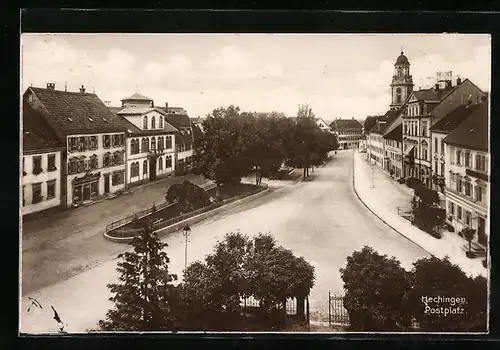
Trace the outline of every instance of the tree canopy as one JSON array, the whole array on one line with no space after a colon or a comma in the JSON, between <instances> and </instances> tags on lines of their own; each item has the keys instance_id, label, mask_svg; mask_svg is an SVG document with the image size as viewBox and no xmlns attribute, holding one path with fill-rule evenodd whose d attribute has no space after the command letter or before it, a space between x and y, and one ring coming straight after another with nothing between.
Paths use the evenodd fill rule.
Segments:
<instances>
[{"instance_id":1,"label":"tree canopy","mask_svg":"<svg viewBox=\"0 0 500 350\"><path fill-rule=\"evenodd\" d=\"M177 202L182 212L189 212L197 209L202 208L210 204L210 200L208 195L204 189L188 181L185 181L179 184L174 184L170 186L165 197L165 198L168 203L172 203Z\"/></svg>"}]
</instances>

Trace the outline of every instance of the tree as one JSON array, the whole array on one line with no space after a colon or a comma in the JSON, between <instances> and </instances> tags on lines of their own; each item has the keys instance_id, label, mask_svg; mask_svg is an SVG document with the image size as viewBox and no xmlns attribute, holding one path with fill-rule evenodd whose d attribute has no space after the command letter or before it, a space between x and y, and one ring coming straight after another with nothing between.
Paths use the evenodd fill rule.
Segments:
<instances>
[{"instance_id":1,"label":"tree","mask_svg":"<svg viewBox=\"0 0 500 350\"><path fill-rule=\"evenodd\" d=\"M472 241L475 237L476 233L476 230L471 228L467 226L463 228L462 229L459 233L459 235L463 237L468 243L468 253L470 256L472 247L471 248L472 242Z\"/></svg>"},{"instance_id":2,"label":"tree","mask_svg":"<svg viewBox=\"0 0 500 350\"><path fill-rule=\"evenodd\" d=\"M202 208L210 204L210 200L208 195L204 189L188 181L185 181L179 184L174 184L170 186L168 190L165 198L168 203L172 203L177 202L181 211L184 212L189 212L198 209Z\"/></svg>"},{"instance_id":3,"label":"tree","mask_svg":"<svg viewBox=\"0 0 500 350\"><path fill-rule=\"evenodd\" d=\"M413 264L412 275L412 286L410 294L412 313L419 325L419 331L486 331L487 292L487 282L483 277L472 278L467 276L458 266L451 263L448 258L442 259L433 257L420 259ZM448 299L437 300L426 297L439 297Z\"/></svg>"},{"instance_id":4,"label":"tree","mask_svg":"<svg viewBox=\"0 0 500 350\"><path fill-rule=\"evenodd\" d=\"M416 199L412 203L412 207L414 216L415 224L421 229L431 234L436 238L442 238L439 230L444 224L446 217L446 211L440 207L440 200L437 192L424 186L419 186L414 189Z\"/></svg>"},{"instance_id":5,"label":"tree","mask_svg":"<svg viewBox=\"0 0 500 350\"><path fill-rule=\"evenodd\" d=\"M366 245L362 250L353 252L351 256L347 257L347 264L345 268L340 269L341 277L344 283L345 294L344 299L344 306L348 312L351 324L350 329L357 331L407 331L411 324L411 316L409 312L408 293L410 289L410 280L408 274L394 257L389 258L385 255L381 255Z\"/></svg>"},{"instance_id":6,"label":"tree","mask_svg":"<svg viewBox=\"0 0 500 350\"><path fill-rule=\"evenodd\" d=\"M179 317L180 299L178 291L172 282L176 280L177 276L168 272L169 257L162 250L168 245L161 242L149 227L144 229L143 233L135 237L131 243L134 251L119 254L118 258L122 260L118 264L117 270L120 274L119 283L107 284L113 296L108 299L114 303L114 308L108 310L105 320L99 321L99 326L102 330L111 331L151 331L174 330L179 327Z\"/></svg>"}]
</instances>

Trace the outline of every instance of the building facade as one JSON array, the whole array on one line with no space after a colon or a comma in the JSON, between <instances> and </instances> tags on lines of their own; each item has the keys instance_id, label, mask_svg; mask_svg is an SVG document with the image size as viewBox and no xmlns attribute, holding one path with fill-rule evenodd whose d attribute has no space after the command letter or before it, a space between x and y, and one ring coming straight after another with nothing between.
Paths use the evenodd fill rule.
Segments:
<instances>
[{"instance_id":1,"label":"building facade","mask_svg":"<svg viewBox=\"0 0 500 350\"><path fill-rule=\"evenodd\" d=\"M332 132L336 134L339 145L339 149L356 149L360 147L360 141L365 140L365 136L363 133L363 125L358 121L353 118L351 119L335 119L330 125Z\"/></svg>"},{"instance_id":2,"label":"building facade","mask_svg":"<svg viewBox=\"0 0 500 350\"><path fill-rule=\"evenodd\" d=\"M22 133L21 188L21 206L21 214L24 216L30 216L36 214L42 214L53 209L61 208L61 155L64 149L63 145L45 122L42 116L31 107L27 101L23 101L22 120Z\"/></svg>"},{"instance_id":3,"label":"building facade","mask_svg":"<svg viewBox=\"0 0 500 350\"><path fill-rule=\"evenodd\" d=\"M173 175L176 167L175 156L176 134L179 131L166 121L167 115L161 108L153 107L155 102L151 99L137 93L129 97L122 99L122 108L116 112L127 132L126 154L127 172L127 183L134 185L150 181L154 181L161 177Z\"/></svg>"},{"instance_id":4,"label":"building facade","mask_svg":"<svg viewBox=\"0 0 500 350\"><path fill-rule=\"evenodd\" d=\"M402 171L402 124L400 124L390 131L385 133L383 137L384 143L385 154L384 161L385 159L384 169L390 173L393 177L397 178L401 178L403 174Z\"/></svg>"},{"instance_id":5,"label":"building facade","mask_svg":"<svg viewBox=\"0 0 500 350\"><path fill-rule=\"evenodd\" d=\"M125 189L125 131L118 119L94 93L86 93L84 87L80 88L80 92L55 91L55 84L48 83L46 89L32 87L28 88L24 95L24 100L28 102L32 108L42 115L46 122L65 146L61 156L62 160L61 190L62 196L62 204L66 207L82 205L113 194Z\"/></svg>"},{"instance_id":6,"label":"building facade","mask_svg":"<svg viewBox=\"0 0 500 350\"><path fill-rule=\"evenodd\" d=\"M320 118L315 118L316 121L316 125L323 131L330 132L331 130L330 126L322 119Z\"/></svg>"},{"instance_id":7,"label":"building facade","mask_svg":"<svg viewBox=\"0 0 500 350\"><path fill-rule=\"evenodd\" d=\"M488 133L488 103L484 102L472 112L452 131L444 138L446 163L445 161L446 185L445 190L447 217L447 222L454 227L455 231L459 231L464 227L470 227L477 231L476 241L486 247L489 234L488 211L490 200L490 159Z\"/></svg>"}]
</instances>

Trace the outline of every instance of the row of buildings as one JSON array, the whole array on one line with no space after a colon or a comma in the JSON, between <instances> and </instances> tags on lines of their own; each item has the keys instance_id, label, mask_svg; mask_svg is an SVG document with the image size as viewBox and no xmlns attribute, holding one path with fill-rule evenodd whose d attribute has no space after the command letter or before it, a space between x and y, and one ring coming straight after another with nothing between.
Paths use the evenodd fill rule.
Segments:
<instances>
[{"instance_id":1,"label":"row of buildings","mask_svg":"<svg viewBox=\"0 0 500 350\"><path fill-rule=\"evenodd\" d=\"M49 83L46 88L29 87L23 95L22 110L23 119L22 138L23 147L21 177L21 211L23 215L31 215L78 206L109 196L114 196L132 186L155 180L161 177L183 174L189 170L192 162L194 140L203 135L198 123L192 122L184 109L178 107L154 106L154 100L136 93L123 99L121 107L111 107L104 104L96 94L86 92L82 85L79 92L60 91L55 89L55 84Z\"/></svg>"},{"instance_id":2,"label":"row of buildings","mask_svg":"<svg viewBox=\"0 0 500 350\"><path fill-rule=\"evenodd\" d=\"M426 186L439 192L447 212L447 223L458 231L466 226L477 230L477 242L486 246L489 199L489 165L490 155L488 133L489 110L488 94L480 89L470 80L458 78L453 81L451 72L438 72L435 85L430 88L415 90L410 70L410 63L402 51L395 64L395 73L390 84L392 93L389 109L384 115L370 117L364 122L367 136L367 158L397 178L417 178Z\"/></svg>"}]
</instances>

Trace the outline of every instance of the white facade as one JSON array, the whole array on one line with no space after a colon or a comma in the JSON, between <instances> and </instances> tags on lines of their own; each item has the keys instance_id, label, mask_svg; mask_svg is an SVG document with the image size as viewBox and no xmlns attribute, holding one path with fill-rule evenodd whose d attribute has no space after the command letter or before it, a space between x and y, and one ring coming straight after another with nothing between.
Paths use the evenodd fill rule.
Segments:
<instances>
[{"instance_id":1,"label":"white facade","mask_svg":"<svg viewBox=\"0 0 500 350\"><path fill-rule=\"evenodd\" d=\"M485 237L489 235L488 218L488 210L490 198L489 187L489 153L446 145L445 171L446 173L446 186L445 190L446 200L447 222L454 227L456 232L467 226L477 230L476 240L483 245L485 244Z\"/></svg>"},{"instance_id":2,"label":"white facade","mask_svg":"<svg viewBox=\"0 0 500 350\"><path fill-rule=\"evenodd\" d=\"M323 131L327 131L330 132L331 130L331 129L327 123L323 120L321 118L317 118L316 121L317 126Z\"/></svg>"},{"instance_id":3,"label":"white facade","mask_svg":"<svg viewBox=\"0 0 500 350\"><path fill-rule=\"evenodd\" d=\"M371 133L369 134L368 155L370 160L375 163L382 168L384 167L384 156L385 152L384 145L384 140L382 134Z\"/></svg>"},{"instance_id":4,"label":"white facade","mask_svg":"<svg viewBox=\"0 0 500 350\"><path fill-rule=\"evenodd\" d=\"M125 188L125 133L100 133L98 134L82 134L68 135L66 140L67 144L67 162L66 166L67 176L67 206L83 204L90 202L102 196L111 194Z\"/></svg>"},{"instance_id":5,"label":"white facade","mask_svg":"<svg viewBox=\"0 0 500 350\"><path fill-rule=\"evenodd\" d=\"M402 177L402 151L401 146L402 142L400 141L389 139L384 139L384 143L385 157L388 159L384 159L385 165L385 170L390 171L392 170L395 178L399 178Z\"/></svg>"},{"instance_id":6,"label":"white facade","mask_svg":"<svg viewBox=\"0 0 500 350\"><path fill-rule=\"evenodd\" d=\"M47 151L31 154L24 154L22 158L21 183L21 211L22 215L30 214L41 211L61 205L61 150Z\"/></svg>"}]
</instances>

